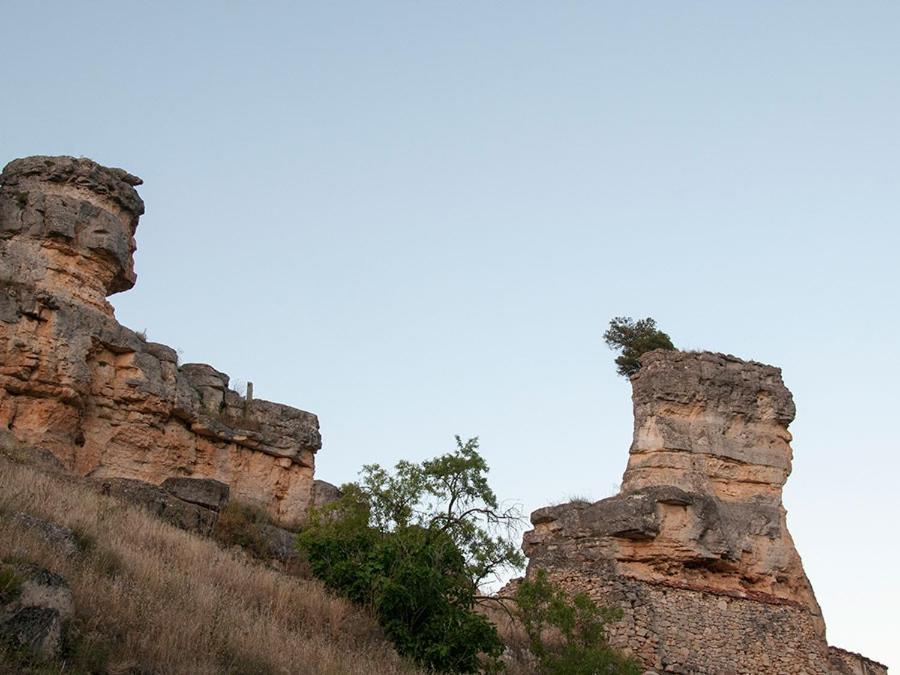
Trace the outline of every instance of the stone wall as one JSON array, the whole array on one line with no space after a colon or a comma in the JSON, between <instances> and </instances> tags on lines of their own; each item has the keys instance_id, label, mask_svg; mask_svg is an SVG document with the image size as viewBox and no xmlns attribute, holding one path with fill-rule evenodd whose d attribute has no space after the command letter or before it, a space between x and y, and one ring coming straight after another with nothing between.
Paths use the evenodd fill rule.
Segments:
<instances>
[{"instance_id":1,"label":"stone wall","mask_svg":"<svg viewBox=\"0 0 900 675\"><path fill-rule=\"evenodd\" d=\"M829 658L834 671L838 673L845 673L849 675L882 675L887 673L887 667L880 663L876 662L861 655L838 648L834 647L829 647Z\"/></svg>"},{"instance_id":2,"label":"stone wall","mask_svg":"<svg viewBox=\"0 0 900 675\"><path fill-rule=\"evenodd\" d=\"M229 388L229 377L206 364L179 364L175 351L117 323L107 296L132 288L136 280L133 265L136 226L145 206L134 188L142 181L120 169L108 169L89 160L66 157L31 157L10 162L0 175L0 424L22 442L49 450L71 471L97 478L128 478L159 484L171 477L211 478L229 485L232 498L263 506L276 520L289 523L301 520L313 498L314 455L321 445L316 415L263 400L246 400Z\"/></svg>"},{"instance_id":3,"label":"stone wall","mask_svg":"<svg viewBox=\"0 0 900 675\"><path fill-rule=\"evenodd\" d=\"M624 618L610 629L611 644L635 655L646 667L672 673L886 673L886 668L864 659L870 670L854 670L826 643L824 619L789 533L780 494L791 469L790 425L796 409L777 368L720 354L655 351L642 357L642 368L631 378L634 406L634 438L620 494L593 504L575 503L540 509L532 514L533 530L525 534L524 549L529 558L528 575L542 568L567 589L586 592L602 604L622 607Z\"/></svg>"}]
</instances>

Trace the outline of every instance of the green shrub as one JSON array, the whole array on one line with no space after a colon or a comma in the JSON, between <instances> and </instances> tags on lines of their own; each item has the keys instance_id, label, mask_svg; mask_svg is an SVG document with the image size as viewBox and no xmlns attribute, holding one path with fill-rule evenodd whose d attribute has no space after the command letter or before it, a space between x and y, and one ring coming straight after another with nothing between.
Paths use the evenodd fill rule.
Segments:
<instances>
[{"instance_id":1,"label":"green shrub","mask_svg":"<svg viewBox=\"0 0 900 675\"><path fill-rule=\"evenodd\" d=\"M675 348L669 336L665 333L657 329L655 320L649 317L635 322L629 317L616 317L610 321L609 329L604 333L604 340L610 348L622 350L622 354L615 359L618 374L629 378L641 368L640 357L644 353L657 349L674 350Z\"/></svg>"},{"instance_id":2,"label":"green shrub","mask_svg":"<svg viewBox=\"0 0 900 675\"><path fill-rule=\"evenodd\" d=\"M530 649L540 664L540 672L545 675L594 675L600 673L614 675L638 675L643 671L636 662L619 654L609 647L606 638L606 624L621 619L621 610L599 607L584 592L570 596L559 587L549 581L545 571L540 570L534 579L519 582L515 597L518 607L518 614L529 640Z\"/></svg>"}]
</instances>

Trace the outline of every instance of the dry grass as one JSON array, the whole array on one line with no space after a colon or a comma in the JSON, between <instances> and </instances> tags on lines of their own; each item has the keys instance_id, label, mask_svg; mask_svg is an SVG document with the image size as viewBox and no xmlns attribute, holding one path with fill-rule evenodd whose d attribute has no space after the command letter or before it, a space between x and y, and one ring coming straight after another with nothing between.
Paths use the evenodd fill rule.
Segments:
<instances>
[{"instance_id":1,"label":"dry grass","mask_svg":"<svg viewBox=\"0 0 900 675\"><path fill-rule=\"evenodd\" d=\"M350 674L413 673L418 671L398 657L369 615L325 591L318 582L283 575L206 539L176 529L137 508L99 494L79 482L48 474L0 455L0 558L24 557L64 576L72 587L76 608L74 629L83 650L109 673L151 673L181 675L281 673ZM74 529L87 544L82 554L67 558L35 534L11 522L4 514L22 511Z\"/></svg>"}]
</instances>

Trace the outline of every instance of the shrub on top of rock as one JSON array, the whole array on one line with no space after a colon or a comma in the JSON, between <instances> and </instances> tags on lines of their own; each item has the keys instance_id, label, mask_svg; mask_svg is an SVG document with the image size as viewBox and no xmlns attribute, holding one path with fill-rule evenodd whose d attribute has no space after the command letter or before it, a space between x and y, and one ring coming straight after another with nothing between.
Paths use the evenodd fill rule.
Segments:
<instances>
[{"instance_id":1,"label":"shrub on top of rock","mask_svg":"<svg viewBox=\"0 0 900 675\"><path fill-rule=\"evenodd\" d=\"M606 343L610 348L623 351L615 360L618 374L629 378L641 368L640 355L657 349L672 350L676 349L669 336L661 330L657 329L655 320L649 317L635 321L630 317L616 317L610 321L609 327L603 336Z\"/></svg>"}]
</instances>

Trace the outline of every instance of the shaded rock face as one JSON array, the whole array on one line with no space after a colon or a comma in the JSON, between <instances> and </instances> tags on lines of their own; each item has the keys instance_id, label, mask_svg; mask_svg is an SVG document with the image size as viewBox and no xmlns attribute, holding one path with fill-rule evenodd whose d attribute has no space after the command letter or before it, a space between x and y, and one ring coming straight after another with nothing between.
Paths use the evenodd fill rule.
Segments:
<instances>
[{"instance_id":1,"label":"shaded rock face","mask_svg":"<svg viewBox=\"0 0 900 675\"><path fill-rule=\"evenodd\" d=\"M174 477L210 478L229 485L232 497L262 506L276 519L287 522L301 520L312 499L314 456L321 444L317 417L307 412L261 400L248 401L230 389L228 376L205 364L179 364L174 349L144 340L143 336L117 323L106 297L134 286L135 228L145 207L134 187L142 181L120 169L108 169L89 160L64 157L32 157L11 162L0 175L0 426L24 443L51 451L68 469L97 478L129 478L157 484Z\"/></svg>"},{"instance_id":2,"label":"shaded rock face","mask_svg":"<svg viewBox=\"0 0 900 675\"><path fill-rule=\"evenodd\" d=\"M647 667L675 673L837 673L828 652L823 617L787 528L781 490L792 468L789 426L795 415L794 404L777 368L720 354L656 351L642 356L642 368L633 376L634 436L620 494L593 504L575 503L540 509L532 514L533 529L525 535L523 547L529 559L529 575L542 568L571 591L585 591L602 603L623 607L624 619L611 628L612 643L636 655Z\"/></svg>"}]
</instances>

